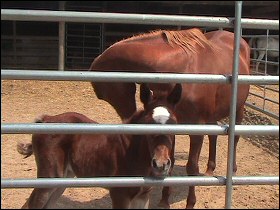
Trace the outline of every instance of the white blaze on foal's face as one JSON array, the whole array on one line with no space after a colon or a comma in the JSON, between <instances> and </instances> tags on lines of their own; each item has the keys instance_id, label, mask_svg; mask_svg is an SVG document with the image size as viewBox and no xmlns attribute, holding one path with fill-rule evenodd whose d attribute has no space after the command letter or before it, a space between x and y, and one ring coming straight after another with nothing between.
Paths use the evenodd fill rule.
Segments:
<instances>
[{"instance_id":1,"label":"white blaze on foal's face","mask_svg":"<svg viewBox=\"0 0 280 210\"><path fill-rule=\"evenodd\" d=\"M168 111L165 107L159 106L160 107L156 107L153 111L153 115L152 116L154 120L158 123L164 124L168 121L170 117L170 113Z\"/></svg>"}]
</instances>

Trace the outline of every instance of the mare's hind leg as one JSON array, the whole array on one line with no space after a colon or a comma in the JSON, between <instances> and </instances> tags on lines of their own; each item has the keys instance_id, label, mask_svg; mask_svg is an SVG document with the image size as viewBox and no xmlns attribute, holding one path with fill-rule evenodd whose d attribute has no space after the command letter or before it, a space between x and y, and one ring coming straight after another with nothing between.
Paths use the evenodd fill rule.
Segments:
<instances>
[{"instance_id":1,"label":"mare's hind leg","mask_svg":"<svg viewBox=\"0 0 280 210\"><path fill-rule=\"evenodd\" d=\"M234 139L234 145L233 160L233 173L235 174L237 170L236 156L237 146L240 136L238 135L236 135ZM241 124L242 120L244 116L244 106L242 106L238 111L237 109L236 116L236 124Z\"/></svg>"},{"instance_id":2,"label":"mare's hind leg","mask_svg":"<svg viewBox=\"0 0 280 210\"><path fill-rule=\"evenodd\" d=\"M172 192L172 187L170 186L165 186L164 188L163 186L162 193L162 197L158 205L160 207L170 209L169 198ZM173 141L173 147L172 147L170 159L171 159L171 167L169 172L169 176L173 175L172 174L173 169L175 162L175 141Z\"/></svg>"},{"instance_id":3,"label":"mare's hind leg","mask_svg":"<svg viewBox=\"0 0 280 210\"><path fill-rule=\"evenodd\" d=\"M207 169L205 173L205 175L212 176L216 166L216 151L217 139L217 135L208 135L209 141L209 156L208 160ZM234 174L237 170L236 155L236 149L239 138L241 137L236 135L234 139L234 157L233 170ZM243 106L237 111L236 116L236 124L241 124L244 114L244 106Z\"/></svg>"}]
</instances>

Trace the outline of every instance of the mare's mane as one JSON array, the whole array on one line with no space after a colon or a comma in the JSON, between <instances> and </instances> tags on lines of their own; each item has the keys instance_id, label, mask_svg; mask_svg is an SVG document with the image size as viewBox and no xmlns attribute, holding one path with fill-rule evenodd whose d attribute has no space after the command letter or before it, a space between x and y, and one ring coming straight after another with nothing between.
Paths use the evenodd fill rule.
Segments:
<instances>
[{"instance_id":1,"label":"mare's mane","mask_svg":"<svg viewBox=\"0 0 280 210\"><path fill-rule=\"evenodd\" d=\"M185 30L176 31L164 30L158 30L133 36L121 41L124 42L133 41L137 41L145 39L153 38L157 36L164 36L168 44L172 46L177 46L181 47L186 53L192 52L190 53L197 53L198 49L196 46L197 45L203 48L208 48L214 51L215 52L218 48L211 41L207 39L203 33L199 29L195 28L191 29Z\"/></svg>"}]
</instances>

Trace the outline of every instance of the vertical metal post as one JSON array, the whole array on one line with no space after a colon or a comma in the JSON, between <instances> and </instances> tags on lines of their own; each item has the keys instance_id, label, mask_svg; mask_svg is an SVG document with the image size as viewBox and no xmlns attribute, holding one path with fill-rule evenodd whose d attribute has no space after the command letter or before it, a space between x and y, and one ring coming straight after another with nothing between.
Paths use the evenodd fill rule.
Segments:
<instances>
[{"instance_id":1,"label":"vertical metal post","mask_svg":"<svg viewBox=\"0 0 280 210\"><path fill-rule=\"evenodd\" d=\"M269 31L267 28L266 35L266 42L265 57L265 65L264 63L265 71L265 76L269 75L268 74L267 69L268 71L267 67L268 57L268 50L269 48L268 43L269 35ZM266 91L267 85L264 85L263 92L263 104L262 109L265 110L266 98Z\"/></svg>"},{"instance_id":2,"label":"vertical metal post","mask_svg":"<svg viewBox=\"0 0 280 210\"><path fill-rule=\"evenodd\" d=\"M183 11L183 7L181 3L179 6L179 12L178 10L179 15L182 15ZM180 26L177 26L178 31L179 30L183 29L182 28L181 24Z\"/></svg>"},{"instance_id":3,"label":"vertical metal post","mask_svg":"<svg viewBox=\"0 0 280 210\"><path fill-rule=\"evenodd\" d=\"M234 51L232 79L232 84L231 82L232 90L232 97L230 109L229 129L228 146L227 171L226 188L226 193L225 206L226 210L231 208L232 198L232 185L233 167L234 145L235 130L236 112L237 93L238 89L238 83L239 61L239 51L240 47L241 25L241 19L242 1L237 1L235 2L235 6L234 39Z\"/></svg>"},{"instance_id":4,"label":"vertical metal post","mask_svg":"<svg viewBox=\"0 0 280 210\"><path fill-rule=\"evenodd\" d=\"M100 39L101 44L99 54L100 52L100 54L104 52L106 48L106 36L105 38L106 32L106 24L102 23L100 23L101 31L100 29L101 34L100 32L100 37L101 41ZM103 2L102 3L102 12L106 12L107 10L107 1Z\"/></svg>"},{"instance_id":5,"label":"vertical metal post","mask_svg":"<svg viewBox=\"0 0 280 210\"><path fill-rule=\"evenodd\" d=\"M65 23L64 21L60 21L59 24L59 52L58 65L58 69L63 71L65 67ZM59 10L65 10L65 1L59 1Z\"/></svg>"},{"instance_id":6,"label":"vertical metal post","mask_svg":"<svg viewBox=\"0 0 280 210\"><path fill-rule=\"evenodd\" d=\"M13 60L15 64L16 67L18 63L17 60L17 56L18 58L17 54L16 39L17 39L16 26L16 21L13 21L12 25L13 27Z\"/></svg>"}]
</instances>

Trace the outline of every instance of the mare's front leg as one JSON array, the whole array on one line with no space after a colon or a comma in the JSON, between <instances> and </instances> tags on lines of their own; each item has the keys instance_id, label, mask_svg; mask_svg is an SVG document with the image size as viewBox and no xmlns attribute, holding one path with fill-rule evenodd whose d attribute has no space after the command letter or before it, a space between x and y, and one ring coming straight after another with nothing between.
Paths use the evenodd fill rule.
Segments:
<instances>
[{"instance_id":1,"label":"mare's front leg","mask_svg":"<svg viewBox=\"0 0 280 210\"><path fill-rule=\"evenodd\" d=\"M187 164L186 169L188 175L199 175L199 168L198 163L201 150L204 136L202 135L190 135L190 145L189 156ZM196 202L195 187L196 186L189 186L189 192L188 194L186 208L188 209L192 209L194 206Z\"/></svg>"},{"instance_id":2,"label":"mare's front leg","mask_svg":"<svg viewBox=\"0 0 280 210\"><path fill-rule=\"evenodd\" d=\"M216 155L217 139L217 135L208 135L209 141L209 155L208 159L207 168L205 174L207 176L213 176L215 168L216 168Z\"/></svg>"}]
</instances>

